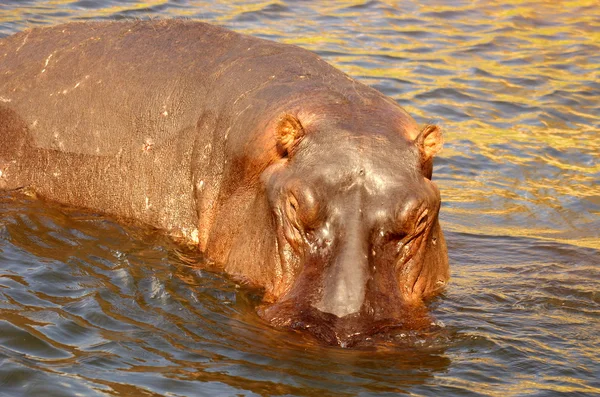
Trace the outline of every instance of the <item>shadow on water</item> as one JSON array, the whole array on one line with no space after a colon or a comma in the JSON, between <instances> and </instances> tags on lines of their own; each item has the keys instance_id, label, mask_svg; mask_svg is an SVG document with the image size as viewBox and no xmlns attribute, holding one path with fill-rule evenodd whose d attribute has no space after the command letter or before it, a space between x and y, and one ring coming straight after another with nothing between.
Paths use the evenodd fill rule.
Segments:
<instances>
[{"instance_id":1,"label":"shadow on water","mask_svg":"<svg viewBox=\"0 0 600 397\"><path fill-rule=\"evenodd\" d=\"M27 396L46 389L47 384L39 379L78 379L73 395L83 385L98 393L116 394L137 392L152 393L191 393L197 386L208 396L211 384L219 384L215 390L245 390L260 394L320 395L334 391L336 395L354 395L357 391L402 393L427 382L451 364L444 351L454 343L451 331L442 328L430 333L405 333L381 346L350 350L322 346L304 334L279 331L266 326L255 313L259 293L239 286L218 273L199 269L205 259L189 252L183 252L167 238L146 229L121 225L105 217L57 206L16 194L1 197L0 282L0 360L3 364L0 376L3 390L17 396L23 387ZM59 388L56 395L64 395L65 391ZM21 380L14 373L23 373Z\"/></svg>"}]
</instances>

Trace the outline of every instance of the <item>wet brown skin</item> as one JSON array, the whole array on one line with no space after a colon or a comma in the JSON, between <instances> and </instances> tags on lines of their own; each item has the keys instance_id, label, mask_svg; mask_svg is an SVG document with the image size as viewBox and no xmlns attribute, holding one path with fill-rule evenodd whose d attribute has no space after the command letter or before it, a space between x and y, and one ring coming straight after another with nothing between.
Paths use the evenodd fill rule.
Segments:
<instances>
[{"instance_id":1,"label":"wet brown skin","mask_svg":"<svg viewBox=\"0 0 600 397\"><path fill-rule=\"evenodd\" d=\"M306 330L326 343L350 346L375 333L397 328L412 329L428 325L423 300L438 293L449 277L445 242L438 221L441 194L431 180L432 158L443 144L440 130L434 126L419 128L411 117L392 100L335 69L310 52L297 47L262 40L198 22L178 20L145 21L79 23L28 30L0 40L0 189L30 188L41 197L153 225L198 248L233 277L266 291L258 314L274 326Z\"/></svg>"}]
</instances>

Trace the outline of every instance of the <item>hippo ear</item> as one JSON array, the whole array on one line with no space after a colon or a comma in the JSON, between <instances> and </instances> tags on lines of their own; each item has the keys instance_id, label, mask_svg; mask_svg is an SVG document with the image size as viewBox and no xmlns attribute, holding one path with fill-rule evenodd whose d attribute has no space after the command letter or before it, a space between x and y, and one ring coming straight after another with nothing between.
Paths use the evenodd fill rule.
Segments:
<instances>
[{"instance_id":1,"label":"hippo ear","mask_svg":"<svg viewBox=\"0 0 600 397\"><path fill-rule=\"evenodd\" d=\"M284 114L278 122L276 131L277 135L277 142L279 150L283 157L289 157L297 145L304 136L305 132L299 120L294 116L290 114Z\"/></svg>"},{"instance_id":2,"label":"hippo ear","mask_svg":"<svg viewBox=\"0 0 600 397\"><path fill-rule=\"evenodd\" d=\"M443 144L443 139L441 131L439 127L435 125L427 124L422 130L415 140L415 143L419 149L421 154L422 163L425 163L432 159L442 148Z\"/></svg>"},{"instance_id":3,"label":"hippo ear","mask_svg":"<svg viewBox=\"0 0 600 397\"><path fill-rule=\"evenodd\" d=\"M441 149L443 145L443 139L440 128L431 124L425 126L417 137L414 142L419 149L421 157L421 164L423 175L430 180L432 179L433 163L433 156L437 154Z\"/></svg>"}]
</instances>

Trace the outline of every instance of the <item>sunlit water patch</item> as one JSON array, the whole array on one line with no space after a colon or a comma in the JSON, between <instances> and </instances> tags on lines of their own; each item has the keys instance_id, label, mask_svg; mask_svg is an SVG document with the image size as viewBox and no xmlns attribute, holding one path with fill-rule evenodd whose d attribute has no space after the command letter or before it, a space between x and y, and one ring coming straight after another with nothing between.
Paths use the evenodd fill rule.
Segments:
<instances>
[{"instance_id":1,"label":"sunlit water patch","mask_svg":"<svg viewBox=\"0 0 600 397\"><path fill-rule=\"evenodd\" d=\"M448 242L453 277L445 294L430 303L436 326L424 333L398 333L377 348L347 349L325 348L304 335L274 330L261 322L255 312L259 292L240 287L223 275L197 268L205 258L182 250L157 232L118 223L100 215L60 207L12 193L0 196L0 396L177 395L454 395L600 395L600 44L600 7L597 2L507 1L454 2L362 1L308 2L276 1L137 1L83 0L27 1L5 0L0 5L0 37L34 26L84 20L159 17L197 18L246 33L308 48L350 75L394 98L422 123L435 122L443 127L446 143L433 171L444 200L441 218Z\"/></svg>"}]
</instances>

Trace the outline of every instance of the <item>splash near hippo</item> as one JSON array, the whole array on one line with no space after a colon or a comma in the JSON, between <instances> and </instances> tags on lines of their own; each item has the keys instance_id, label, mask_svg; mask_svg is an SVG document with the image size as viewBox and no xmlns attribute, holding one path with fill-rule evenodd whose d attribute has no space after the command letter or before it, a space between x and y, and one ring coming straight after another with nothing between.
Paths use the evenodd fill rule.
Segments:
<instances>
[{"instance_id":1,"label":"splash near hippo","mask_svg":"<svg viewBox=\"0 0 600 397\"><path fill-rule=\"evenodd\" d=\"M440 193L432 180L432 158L442 147L440 128L430 125L421 128L399 105L379 92L356 81L305 49L246 36L209 24L185 20L152 21L92 22L31 29L0 40L0 190L27 188L43 198L149 224L195 246L234 278L265 290L258 314L273 326L305 330L326 343L350 347L362 339L390 329L422 326L412 313L423 311L423 300L442 290L449 276L446 246L438 220Z\"/></svg>"}]
</instances>

